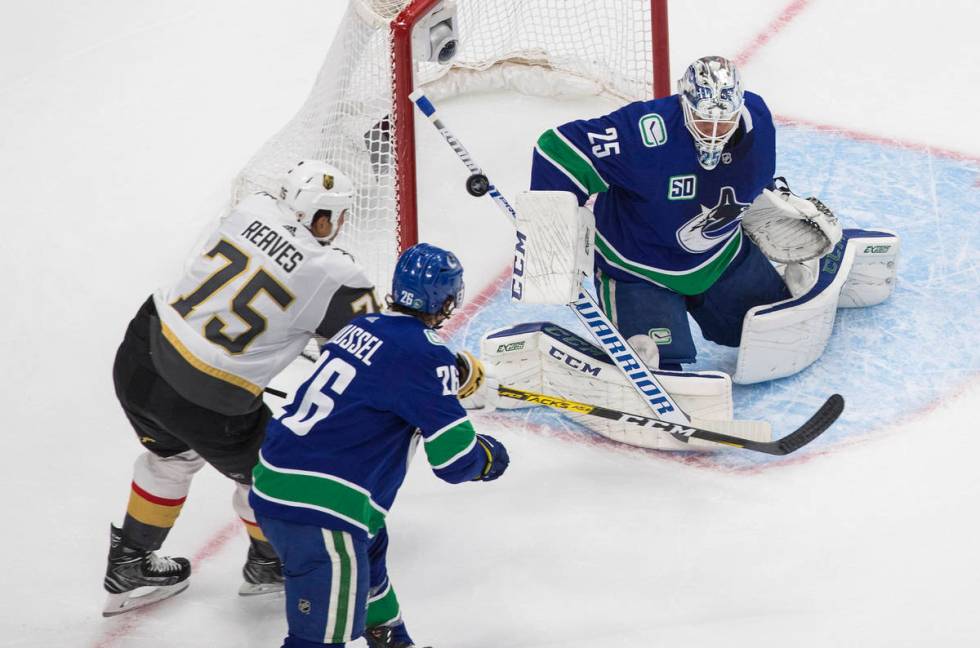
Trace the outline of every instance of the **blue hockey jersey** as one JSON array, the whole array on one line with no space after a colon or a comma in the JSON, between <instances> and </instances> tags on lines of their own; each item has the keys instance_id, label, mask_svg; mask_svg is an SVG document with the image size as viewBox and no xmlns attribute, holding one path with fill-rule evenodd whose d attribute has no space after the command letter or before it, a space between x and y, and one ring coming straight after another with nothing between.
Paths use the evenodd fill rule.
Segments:
<instances>
[{"instance_id":1,"label":"blue hockey jersey","mask_svg":"<svg viewBox=\"0 0 980 648\"><path fill-rule=\"evenodd\" d=\"M380 529L402 483L417 443L422 440L429 463L437 476L452 483L475 479L486 465L487 454L476 442L474 429L457 397L459 378L454 356L434 331L413 316L387 313L358 317L326 343L313 374L302 384L281 416L270 421L254 474L249 503L259 515L344 531L368 538Z\"/></svg>"},{"instance_id":2,"label":"blue hockey jersey","mask_svg":"<svg viewBox=\"0 0 980 648\"><path fill-rule=\"evenodd\" d=\"M678 95L655 100L631 103L609 114L593 119L572 121L545 132L539 139L533 155L531 190L572 191L583 205L592 194L598 194L594 207L596 222L596 269L618 281L648 281L688 296L704 292L718 279L742 247L741 213L772 181L775 170L775 131L772 117L761 96L746 92L739 127L725 148L720 165L708 172L699 165L694 139L686 128Z\"/></svg>"}]
</instances>

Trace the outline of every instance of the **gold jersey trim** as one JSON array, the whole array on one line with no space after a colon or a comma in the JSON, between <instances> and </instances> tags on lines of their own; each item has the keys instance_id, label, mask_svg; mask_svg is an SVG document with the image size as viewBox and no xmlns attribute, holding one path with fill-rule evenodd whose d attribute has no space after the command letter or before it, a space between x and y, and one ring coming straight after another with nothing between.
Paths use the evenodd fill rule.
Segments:
<instances>
[{"instance_id":1,"label":"gold jersey trim","mask_svg":"<svg viewBox=\"0 0 980 648\"><path fill-rule=\"evenodd\" d=\"M188 364L200 372L245 390L257 397L262 394L263 388L250 382L245 379L207 364L194 355L179 339L167 325L161 320L160 324L164 337Z\"/></svg>"}]
</instances>

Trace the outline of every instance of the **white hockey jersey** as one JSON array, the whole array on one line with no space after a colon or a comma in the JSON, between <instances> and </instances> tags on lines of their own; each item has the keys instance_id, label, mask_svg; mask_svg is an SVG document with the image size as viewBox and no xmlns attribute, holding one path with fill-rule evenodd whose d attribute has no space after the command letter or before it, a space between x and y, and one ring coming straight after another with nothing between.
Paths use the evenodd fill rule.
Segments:
<instances>
[{"instance_id":1,"label":"white hockey jersey","mask_svg":"<svg viewBox=\"0 0 980 648\"><path fill-rule=\"evenodd\" d=\"M290 210L269 194L259 193L245 199L223 218L201 248L187 260L182 276L173 284L153 294L160 327L151 326L151 347L156 370L184 397L201 406L228 414L242 414L259 407L262 391L272 378L297 357L314 333L329 337L357 315L377 311L372 284L351 256L340 249L321 245L304 226L297 223Z\"/></svg>"}]
</instances>

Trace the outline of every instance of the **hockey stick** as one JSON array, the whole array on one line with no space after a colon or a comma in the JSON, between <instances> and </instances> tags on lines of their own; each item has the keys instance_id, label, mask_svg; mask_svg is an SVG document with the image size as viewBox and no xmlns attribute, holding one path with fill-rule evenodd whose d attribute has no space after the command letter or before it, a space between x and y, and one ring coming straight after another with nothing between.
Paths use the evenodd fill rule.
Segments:
<instances>
[{"instance_id":1,"label":"hockey stick","mask_svg":"<svg viewBox=\"0 0 980 648\"><path fill-rule=\"evenodd\" d=\"M695 438L722 445L773 455L787 455L805 446L827 430L840 415L844 406L844 399L835 393L809 419L793 432L773 441L761 442L694 426L670 423L659 419L628 413L599 406L578 402L501 385L497 391L500 396L564 411L588 415L612 421L661 430L686 443ZM721 421L719 425L746 423L758 423L753 421ZM708 421L695 421L703 425Z\"/></svg>"},{"instance_id":2,"label":"hockey stick","mask_svg":"<svg viewBox=\"0 0 980 648\"><path fill-rule=\"evenodd\" d=\"M632 387L659 418L672 423L685 424L690 423L690 418L676 403L607 318L584 286L580 286L578 298L568 304L576 315L623 373ZM420 90L416 90L409 97L440 133L471 173L484 175L481 168L477 166L464 146L448 129L437 115L435 106ZM517 217L516 211L500 193L493 184L489 184L491 197L500 209L515 222ZM524 253L523 241L519 234L515 252L514 270L524 267L523 257ZM515 282L520 274L515 271Z\"/></svg>"},{"instance_id":3,"label":"hockey stick","mask_svg":"<svg viewBox=\"0 0 980 648\"><path fill-rule=\"evenodd\" d=\"M691 419L673 400L657 379L609 320L586 289L584 284L579 286L579 297L568 304L593 337L612 359L634 389L660 421L689 427ZM806 424L789 436L774 443L780 443L799 433L795 442L799 444L789 452L807 443L821 433L835 421L842 411L844 402L840 395L833 394L821 407ZM410 95L410 99L440 133L471 173L484 175L465 148L437 116L435 107L419 88ZM498 207L515 222L517 213L492 183L487 180L491 195ZM515 283L518 269L524 267L524 250L522 237L518 232L518 241L515 247ZM670 426L666 431L681 442L688 442L687 436ZM721 425L727 422L717 422Z\"/></svg>"}]
</instances>

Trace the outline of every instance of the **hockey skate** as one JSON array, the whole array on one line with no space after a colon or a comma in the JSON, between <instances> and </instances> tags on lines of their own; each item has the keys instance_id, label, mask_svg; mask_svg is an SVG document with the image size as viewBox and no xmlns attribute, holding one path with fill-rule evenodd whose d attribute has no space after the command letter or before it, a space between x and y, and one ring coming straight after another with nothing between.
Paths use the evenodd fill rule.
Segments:
<instances>
[{"instance_id":1,"label":"hockey skate","mask_svg":"<svg viewBox=\"0 0 980 648\"><path fill-rule=\"evenodd\" d=\"M281 562L269 544L251 539L247 560L242 570L244 581L239 590L239 595L244 596L262 595L282 592L284 587Z\"/></svg>"},{"instance_id":2,"label":"hockey skate","mask_svg":"<svg viewBox=\"0 0 980 648\"><path fill-rule=\"evenodd\" d=\"M102 613L106 617L121 614L171 597L185 590L189 584L187 580L192 570L188 559L157 556L154 552L125 545L120 529L111 526L110 547L104 587L109 594Z\"/></svg>"},{"instance_id":3,"label":"hockey skate","mask_svg":"<svg viewBox=\"0 0 980 648\"><path fill-rule=\"evenodd\" d=\"M413 643L403 641L393 637L393 628L389 626L379 625L365 631L364 635L368 648L416 648Z\"/></svg>"}]
</instances>

